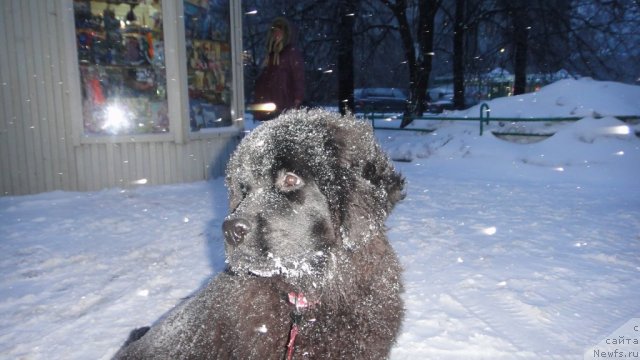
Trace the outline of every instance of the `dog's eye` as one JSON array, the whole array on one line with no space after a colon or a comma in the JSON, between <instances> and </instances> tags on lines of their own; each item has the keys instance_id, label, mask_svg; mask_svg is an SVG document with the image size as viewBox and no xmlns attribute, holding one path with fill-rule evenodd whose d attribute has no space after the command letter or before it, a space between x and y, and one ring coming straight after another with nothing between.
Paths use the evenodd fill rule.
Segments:
<instances>
[{"instance_id":1,"label":"dog's eye","mask_svg":"<svg viewBox=\"0 0 640 360\"><path fill-rule=\"evenodd\" d=\"M287 174L284 179L284 185L287 187L293 187L299 185L301 181L298 177L292 174Z\"/></svg>"},{"instance_id":2,"label":"dog's eye","mask_svg":"<svg viewBox=\"0 0 640 360\"><path fill-rule=\"evenodd\" d=\"M302 179L298 176L290 172L288 172L281 175L277 185L283 191L290 191L295 190L299 188L304 184Z\"/></svg>"}]
</instances>

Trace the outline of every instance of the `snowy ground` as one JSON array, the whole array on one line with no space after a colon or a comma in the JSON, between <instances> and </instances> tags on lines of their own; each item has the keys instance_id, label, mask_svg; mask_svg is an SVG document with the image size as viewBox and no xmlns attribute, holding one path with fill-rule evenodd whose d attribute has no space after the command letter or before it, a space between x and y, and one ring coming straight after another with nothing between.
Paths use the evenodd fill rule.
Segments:
<instances>
[{"instance_id":1,"label":"snowy ground","mask_svg":"<svg viewBox=\"0 0 640 360\"><path fill-rule=\"evenodd\" d=\"M438 129L433 133L378 131L379 139L408 180L407 198L399 204L387 223L391 241L405 268L407 317L399 340L390 357L394 359L582 359L585 352L630 319L640 317L640 149L639 126L627 125L609 115L640 115L640 87L585 80L566 80L542 89L539 93L491 102L492 116L580 116L585 118L575 123L525 125L556 134L538 143L520 144L500 140L488 132L480 138L476 122L448 122L411 125ZM209 182L84 193L55 192L22 197L0 197L0 359L109 359L133 328L150 324L224 267L220 226L226 212L226 191L220 178ZM490 131L523 125L491 123ZM468 116L476 116L478 109L471 109Z\"/></svg>"}]
</instances>

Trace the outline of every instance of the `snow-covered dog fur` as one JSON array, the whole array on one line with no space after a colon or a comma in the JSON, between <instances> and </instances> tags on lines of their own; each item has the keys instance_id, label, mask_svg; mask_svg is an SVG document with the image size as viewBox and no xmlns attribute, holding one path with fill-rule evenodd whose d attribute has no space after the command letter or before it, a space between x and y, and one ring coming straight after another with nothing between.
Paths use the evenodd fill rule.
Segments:
<instances>
[{"instance_id":1,"label":"snow-covered dog fur","mask_svg":"<svg viewBox=\"0 0 640 360\"><path fill-rule=\"evenodd\" d=\"M396 202L402 199L404 182L375 140L370 126L351 117L319 110L298 110L286 113L275 120L264 123L243 140L228 164L226 181L230 196L230 213L223 224L228 268L198 293L168 314L147 332L138 331L116 355L117 359L382 359L387 358L401 325L403 315L401 271L397 258L385 235L384 222Z\"/></svg>"}]
</instances>

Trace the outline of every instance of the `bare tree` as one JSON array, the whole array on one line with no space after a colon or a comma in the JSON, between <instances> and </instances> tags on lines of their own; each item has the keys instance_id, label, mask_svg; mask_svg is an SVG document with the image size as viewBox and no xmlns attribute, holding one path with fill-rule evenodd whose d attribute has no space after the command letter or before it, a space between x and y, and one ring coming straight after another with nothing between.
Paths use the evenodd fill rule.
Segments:
<instances>
[{"instance_id":1,"label":"bare tree","mask_svg":"<svg viewBox=\"0 0 640 360\"><path fill-rule=\"evenodd\" d=\"M305 59L308 104L332 104L347 99L346 105L351 104L352 87L400 87L409 89L410 104L406 119L425 110L425 97L430 84L454 83L454 99L456 107L461 107L471 78L477 79L498 66L516 74L515 93L527 90L527 76L536 73L553 73L565 68L570 74L635 83L640 82L640 7L636 1L624 0L392 0L337 0L321 2L312 0L244 0L244 49L248 55L245 68L245 90L250 99L254 79L264 58L264 40L269 23L275 16L285 16L300 29L299 45ZM347 7L354 2L358 4L354 17L344 17L340 14L352 13ZM349 65L348 54L353 54L353 65ZM349 40L353 38L353 50L344 50L351 47ZM349 79L349 69L353 69L353 78ZM351 28L353 36L347 35Z\"/></svg>"},{"instance_id":2,"label":"bare tree","mask_svg":"<svg viewBox=\"0 0 640 360\"><path fill-rule=\"evenodd\" d=\"M571 53L567 62L574 71L593 77L627 81L637 81L640 70L640 30L640 7L635 3L623 0L598 1L574 0L571 5L571 20L567 27L570 31L568 37L571 48Z\"/></svg>"},{"instance_id":3,"label":"bare tree","mask_svg":"<svg viewBox=\"0 0 640 360\"><path fill-rule=\"evenodd\" d=\"M398 33L398 27L393 14L380 0L359 0L359 7L355 24L354 35L354 59L356 67L355 80L356 85L362 87L399 87L406 88L408 83L407 67L402 48L397 45L401 42Z\"/></svg>"},{"instance_id":4,"label":"bare tree","mask_svg":"<svg viewBox=\"0 0 640 360\"><path fill-rule=\"evenodd\" d=\"M406 112L401 125L402 128L410 123L412 115L421 115L425 110L425 98L432 66L435 16L441 4L441 0L418 0L417 4L418 10L417 21L418 29L415 35L411 30L411 22L408 16L408 4L406 0L381 0L392 12L397 22L409 73L410 105ZM410 19L415 23L417 19ZM416 44L418 49L416 53Z\"/></svg>"}]
</instances>

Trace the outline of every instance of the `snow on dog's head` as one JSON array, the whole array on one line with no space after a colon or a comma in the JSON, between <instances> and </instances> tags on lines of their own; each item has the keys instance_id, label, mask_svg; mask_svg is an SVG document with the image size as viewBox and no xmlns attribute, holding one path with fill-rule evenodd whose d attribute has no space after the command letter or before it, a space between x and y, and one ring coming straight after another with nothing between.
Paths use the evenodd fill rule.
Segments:
<instances>
[{"instance_id":1,"label":"snow on dog's head","mask_svg":"<svg viewBox=\"0 0 640 360\"><path fill-rule=\"evenodd\" d=\"M403 197L402 189L404 181L376 142L370 126L350 116L343 117L338 114L321 110L298 110L288 112L273 121L264 123L245 138L232 156L227 167L226 183L229 190L230 212L223 225L226 243L226 256L229 268L234 273L267 277L280 275L292 282L304 281L321 282L328 276L328 270L339 252L356 252L374 237L382 232L384 221L396 202Z\"/></svg>"}]
</instances>

